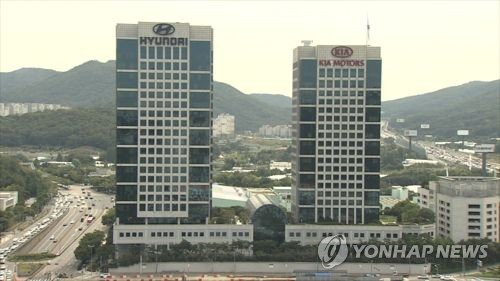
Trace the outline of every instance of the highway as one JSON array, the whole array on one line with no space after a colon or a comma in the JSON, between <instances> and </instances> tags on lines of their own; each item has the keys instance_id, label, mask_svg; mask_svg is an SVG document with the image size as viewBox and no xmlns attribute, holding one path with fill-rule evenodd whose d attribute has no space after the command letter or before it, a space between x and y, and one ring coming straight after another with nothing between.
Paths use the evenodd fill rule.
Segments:
<instances>
[{"instance_id":1,"label":"highway","mask_svg":"<svg viewBox=\"0 0 500 281\"><path fill-rule=\"evenodd\" d=\"M36 276L43 279L45 273L65 272L69 274L76 273L78 262L74 256L74 251L78 245L79 241L84 234L99 230L106 231L106 227L101 222L102 216L106 213L107 209L113 207L114 203L111 200L111 195L94 192L90 187L81 185L70 185L68 189L59 189L59 196L53 201L48 214L36 221L22 232L15 233L12 238L4 242L2 246L9 247L14 244L13 240L23 237L33 228L40 228L40 230L21 245L18 244L15 249L10 252L9 255L30 254L47 252L58 256L47 262L47 264ZM8 270L15 271L15 263L11 262L6 262L6 266ZM52 222L42 225L43 220L48 220L52 216ZM87 223L87 219L90 215L94 218L91 223ZM88 191L92 194L90 196L86 195ZM61 214L55 217L54 213ZM85 193L81 192L83 187Z\"/></svg>"},{"instance_id":2,"label":"highway","mask_svg":"<svg viewBox=\"0 0 500 281\"><path fill-rule=\"evenodd\" d=\"M431 160L436 160L448 166L470 166L473 168L482 169L482 162L480 154L469 153L464 151L461 151L436 145L434 142L421 140L414 140L414 144L425 149L427 157ZM404 147L408 147L408 142L406 138L393 131L391 131L387 121L382 121L381 126L381 134L382 138L394 138L397 145ZM500 171L500 164L488 159L487 162L488 171L491 172L496 171L498 174Z\"/></svg>"},{"instance_id":3,"label":"highway","mask_svg":"<svg viewBox=\"0 0 500 281\"><path fill-rule=\"evenodd\" d=\"M40 245L33 251L48 251L59 256L50 261L35 277L42 278L45 274L50 273L54 275L58 273L77 274L77 268L78 262L74 256L74 251L77 247L80 239L86 233L90 233L96 230L100 230L105 231L105 227L101 222L102 216L106 213L107 209L113 207L114 203L111 202L111 195L94 192L85 186L85 195L82 191L82 186L69 186L68 194L73 200L70 206L69 212L55 225L53 229L44 236ZM85 221L91 215L95 218L90 224ZM52 234L56 238L57 243L50 239ZM84 204L79 203L75 196L81 199ZM91 192L91 197L86 196L87 191ZM73 225L70 221L74 221ZM83 222L80 221L83 217Z\"/></svg>"}]
</instances>

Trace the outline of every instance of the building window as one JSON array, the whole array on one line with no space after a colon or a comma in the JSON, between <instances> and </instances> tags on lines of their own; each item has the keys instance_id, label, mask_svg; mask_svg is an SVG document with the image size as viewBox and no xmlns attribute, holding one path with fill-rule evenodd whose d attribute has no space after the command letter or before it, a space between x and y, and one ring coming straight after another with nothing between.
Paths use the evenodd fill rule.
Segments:
<instances>
[{"instance_id":1,"label":"building window","mask_svg":"<svg viewBox=\"0 0 500 281\"><path fill-rule=\"evenodd\" d=\"M117 110L116 113L116 118L117 126L137 126L138 115L137 110Z\"/></svg>"},{"instance_id":2,"label":"building window","mask_svg":"<svg viewBox=\"0 0 500 281\"><path fill-rule=\"evenodd\" d=\"M208 111L191 111L190 114L190 127L209 127L210 125L210 112Z\"/></svg>"},{"instance_id":3,"label":"building window","mask_svg":"<svg viewBox=\"0 0 500 281\"><path fill-rule=\"evenodd\" d=\"M189 155L189 163L192 164L209 164L209 160L210 156L208 148L190 148Z\"/></svg>"},{"instance_id":4,"label":"building window","mask_svg":"<svg viewBox=\"0 0 500 281\"><path fill-rule=\"evenodd\" d=\"M210 93L208 92L192 92L189 97L190 99L190 107L193 108L204 108L209 109L210 107Z\"/></svg>"},{"instance_id":5,"label":"building window","mask_svg":"<svg viewBox=\"0 0 500 281\"><path fill-rule=\"evenodd\" d=\"M301 90L299 93L299 103L303 105L315 105L316 103L316 91L314 90Z\"/></svg>"},{"instance_id":6,"label":"building window","mask_svg":"<svg viewBox=\"0 0 500 281\"><path fill-rule=\"evenodd\" d=\"M211 78L210 74L205 74L191 73L190 76L190 89L195 90L211 90Z\"/></svg>"},{"instance_id":7,"label":"building window","mask_svg":"<svg viewBox=\"0 0 500 281\"><path fill-rule=\"evenodd\" d=\"M299 87L302 88L316 88L317 78L316 74L317 72L317 62L318 61L309 59L310 60L300 60L299 63Z\"/></svg>"},{"instance_id":8,"label":"building window","mask_svg":"<svg viewBox=\"0 0 500 281\"><path fill-rule=\"evenodd\" d=\"M116 84L117 88L127 88L136 89L138 85L138 76L137 72L117 72L116 75Z\"/></svg>"},{"instance_id":9,"label":"building window","mask_svg":"<svg viewBox=\"0 0 500 281\"><path fill-rule=\"evenodd\" d=\"M136 70L138 66L137 64L138 60L137 61L138 50L137 39L117 39L116 46L116 69Z\"/></svg>"},{"instance_id":10,"label":"building window","mask_svg":"<svg viewBox=\"0 0 500 281\"><path fill-rule=\"evenodd\" d=\"M316 108L314 107L301 107L300 110L300 121L316 121Z\"/></svg>"},{"instance_id":11,"label":"building window","mask_svg":"<svg viewBox=\"0 0 500 281\"><path fill-rule=\"evenodd\" d=\"M211 42L207 41L190 41L190 71L211 71L211 45L210 47Z\"/></svg>"},{"instance_id":12,"label":"building window","mask_svg":"<svg viewBox=\"0 0 500 281\"><path fill-rule=\"evenodd\" d=\"M190 182L208 182L209 180L209 167L190 167L189 170L189 178Z\"/></svg>"}]
</instances>

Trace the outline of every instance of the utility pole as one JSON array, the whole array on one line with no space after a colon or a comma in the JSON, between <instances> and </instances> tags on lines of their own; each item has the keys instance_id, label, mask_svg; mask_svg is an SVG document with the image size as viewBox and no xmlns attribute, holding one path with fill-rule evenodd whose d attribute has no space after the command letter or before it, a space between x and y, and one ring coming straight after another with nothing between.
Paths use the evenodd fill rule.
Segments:
<instances>
[{"instance_id":1,"label":"utility pole","mask_svg":"<svg viewBox=\"0 0 500 281\"><path fill-rule=\"evenodd\" d=\"M92 252L94 245L88 245L88 246L90 249L90 273L92 277Z\"/></svg>"},{"instance_id":2,"label":"utility pole","mask_svg":"<svg viewBox=\"0 0 500 281\"><path fill-rule=\"evenodd\" d=\"M143 257L142 256L142 252L141 250L140 257L140 264L139 262L140 268L139 267L140 270L140 274L142 277L142 263Z\"/></svg>"},{"instance_id":3,"label":"utility pole","mask_svg":"<svg viewBox=\"0 0 500 281\"><path fill-rule=\"evenodd\" d=\"M462 276L465 276L465 265L464 256L462 256Z\"/></svg>"}]
</instances>

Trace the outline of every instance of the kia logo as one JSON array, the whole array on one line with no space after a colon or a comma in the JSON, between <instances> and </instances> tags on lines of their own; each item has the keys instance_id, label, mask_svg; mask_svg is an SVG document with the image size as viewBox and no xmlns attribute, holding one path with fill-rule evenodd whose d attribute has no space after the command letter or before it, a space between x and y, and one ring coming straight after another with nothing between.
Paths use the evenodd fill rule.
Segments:
<instances>
[{"instance_id":1,"label":"kia logo","mask_svg":"<svg viewBox=\"0 0 500 281\"><path fill-rule=\"evenodd\" d=\"M164 36L173 34L175 32L175 28L173 25L164 23L159 23L161 24L156 24L153 28L153 32L159 35L163 35Z\"/></svg>"},{"instance_id":2,"label":"kia logo","mask_svg":"<svg viewBox=\"0 0 500 281\"><path fill-rule=\"evenodd\" d=\"M331 54L335 57L342 58L347 58L353 55L353 51L350 47L344 46L339 46L337 47L336 47L331 50Z\"/></svg>"}]
</instances>

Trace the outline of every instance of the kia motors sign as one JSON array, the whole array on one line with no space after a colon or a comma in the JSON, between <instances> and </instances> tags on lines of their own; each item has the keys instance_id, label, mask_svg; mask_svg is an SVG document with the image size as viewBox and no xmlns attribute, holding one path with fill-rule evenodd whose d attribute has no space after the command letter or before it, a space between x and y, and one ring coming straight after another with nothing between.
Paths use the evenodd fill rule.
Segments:
<instances>
[{"instance_id":1,"label":"kia motors sign","mask_svg":"<svg viewBox=\"0 0 500 281\"><path fill-rule=\"evenodd\" d=\"M338 46L333 48L332 47L331 53L334 57L341 58L347 58L352 56L353 54L353 49L349 47L345 46Z\"/></svg>"},{"instance_id":2,"label":"kia motors sign","mask_svg":"<svg viewBox=\"0 0 500 281\"><path fill-rule=\"evenodd\" d=\"M416 137L417 135L417 130L405 130L404 132L404 136L409 137Z\"/></svg>"},{"instance_id":3,"label":"kia motors sign","mask_svg":"<svg viewBox=\"0 0 500 281\"><path fill-rule=\"evenodd\" d=\"M460 136L468 136L469 134L469 130L457 130L457 135Z\"/></svg>"},{"instance_id":4,"label":"kia motors sign","mask_svg":"<svg viewBox=\"0 0 500 281\"><path fill-rule=\"evenodd\" d=\"M421 129L429 129L430 128L430 124L421 124L420 128L421 126Z\"/></svg>"},{"instance_id":5,"label":"kia motors sign","mask_svg":"<svg viewBox=\"0 0 500 281\"><path fill-rule=\"evenodd\" d=\"M495 145L493 144L479 144L474 147L475 154L476 153L493 153L495 150Z\"/></svg>"}]
</instances>

